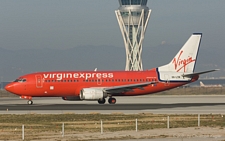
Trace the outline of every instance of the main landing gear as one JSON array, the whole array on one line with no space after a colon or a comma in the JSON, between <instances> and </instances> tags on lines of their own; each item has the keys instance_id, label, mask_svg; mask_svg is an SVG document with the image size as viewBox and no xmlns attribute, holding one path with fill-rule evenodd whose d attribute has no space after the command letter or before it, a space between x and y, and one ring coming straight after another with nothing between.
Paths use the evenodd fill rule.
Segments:
<instances>
[{"instance_id":1,"label":"main landing gear","mask_svg":"<svg viewBox=\"0 0 225 141\"><path fill-rule=\"evenodd\" d=\"M111 97L109 97L108 102L110 104L115 104L116 103L116 99ZM101 104L105 104L106 101L105 98L102 98L98 100L98 103Z\"/></svg>"},{"instance_id":2,"label":"main landing gear","mask_svg":"<svg viewBox=\"0 0 225 141\"><path fill-rule=\"evenodd\" d=\"M116 103L116 99L111 97L108 99L108 103L111 104L115 104Z\"/></svg>"},{"instance_id":3,"label":"main landing gear","mask_svg":"<svg viewBox=\"0 0 225 141\"><path fill-rule=\"evenodd\" d=\"M102 98L98 100L98 103L101 104L105 104L105 98Z\"/></svg>"}]
</instances>

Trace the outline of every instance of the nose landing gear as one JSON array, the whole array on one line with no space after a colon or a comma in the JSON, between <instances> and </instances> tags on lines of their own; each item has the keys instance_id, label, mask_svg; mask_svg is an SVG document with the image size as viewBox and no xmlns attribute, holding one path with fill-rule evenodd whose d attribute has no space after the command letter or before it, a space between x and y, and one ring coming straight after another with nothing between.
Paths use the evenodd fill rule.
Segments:
<instances>
[{"instance_id":1,"label":"nose landing gear","mask_svg":"<svg viewBox=\"0 0 225 141\"><path fill-rule=\"evenodd\" d=\"M32 105L33 104L32 97L30 96L21 96L20 98L29 100L27 102L28 105Z\"/></svg>"},{"instance_id":2,"label":"nose landing gear","mask_svg":"<svg viewBox=\"0 0 225 141\"><path fill-rule=\"evenodd\" d=\"M28 105L32 105L33 103L33 101L32 100L28 100L27 103Z\"/></svg>"}]
</instances>

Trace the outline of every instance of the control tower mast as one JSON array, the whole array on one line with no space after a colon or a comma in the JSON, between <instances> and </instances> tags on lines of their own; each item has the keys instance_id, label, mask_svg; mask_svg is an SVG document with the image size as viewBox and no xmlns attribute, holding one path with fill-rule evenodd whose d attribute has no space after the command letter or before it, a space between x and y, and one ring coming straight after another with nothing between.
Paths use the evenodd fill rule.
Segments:
<instances>
[{"instance_id":1,"label":"control tower mast","mask_svg":"<svg viewBox=\"0 0 225 141\"><path fill-rule=\"evenodd\" d=\"M142 51L142 45L144 37L145 32L147 28L148 23L150 16L151 10L146 6L147 4L147 0L119 0L120 7L115 12L124 41L126 52L126 65L125 70L128 71L139 71L143 70L141 55Z\"/></svg>"}]
</instances>

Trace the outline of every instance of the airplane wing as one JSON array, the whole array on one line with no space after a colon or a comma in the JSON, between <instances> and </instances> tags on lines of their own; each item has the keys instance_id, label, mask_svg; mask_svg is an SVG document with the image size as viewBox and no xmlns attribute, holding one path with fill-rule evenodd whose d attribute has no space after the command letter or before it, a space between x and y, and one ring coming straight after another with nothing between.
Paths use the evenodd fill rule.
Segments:
<instances>
[{"instance_id":1,"label":"airplane wing","mask_svg":"<svg viewBox=\"0 0 225 141\"><path fill-rule=\"evenodd\" d=\"M212 70L201 72L188 74L181 75L184 77L190 77L197 76L201 74L207 73L215 71L218 71L220 69L215 69L213 70Z\"/></svg>"},{"instance_id":2,"label":"airplane wing","mask_svg":"<svg viewBox=\"0 0 225 141\"><path fill-rule=\"evenodd\" d=\"M133 84L127 85L116 86L114 87L104 88L103 91L110 94L111 92L111 94L120 93L131 91L134 89L138 89L136 88L143 90L144 88L145 87L152 84L156 84L158 82L146 82L144 83Z\"/></svg>"}]
</instances>

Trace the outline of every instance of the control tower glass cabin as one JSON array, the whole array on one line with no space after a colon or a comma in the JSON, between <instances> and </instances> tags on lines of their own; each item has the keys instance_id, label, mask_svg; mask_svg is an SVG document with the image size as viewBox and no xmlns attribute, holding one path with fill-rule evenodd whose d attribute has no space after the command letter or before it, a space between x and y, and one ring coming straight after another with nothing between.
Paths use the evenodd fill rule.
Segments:
<instances>
[{"instance_id":1,"label":"control tower glass cabin","mask_svg":"<svg viewBox=\"0 0 225 141\"><path fill-rule=\"evenodd\" d=\"M144 37L145 32L147 28L148 23L150 16L151 10L146 6L147 4L147 0L119 0L120 7L115 12L119 25L121 31L125 46L126 54L126 65L125 70L128 71L139 71L143 70L141 54L142 52L142 45Z\"/></svg>"}]
</instances>

